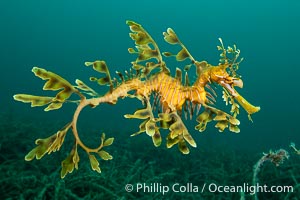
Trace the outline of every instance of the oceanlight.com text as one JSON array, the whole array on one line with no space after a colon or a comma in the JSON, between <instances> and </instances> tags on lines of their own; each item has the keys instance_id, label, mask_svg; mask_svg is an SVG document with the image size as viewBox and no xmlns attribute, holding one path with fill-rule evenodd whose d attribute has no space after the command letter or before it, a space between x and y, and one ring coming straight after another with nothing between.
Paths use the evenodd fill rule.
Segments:
<instances>
[{"instance_id":1,"label":"oceanlight.com text","mask_svg":"<svg viewBox=\"0 0 300 200\"><path fill-rule=\"evenodd\" d=\"M240 185L235 186L231 185L232 186L226 185L219 185L215 183L205 183L201 185L197 185L192 183L188 183L184 184L176 183L169 185L164 184L160 183L137 183L135 184L126 184L125 188L126 192L159 193L163 195L170 192L181 193L201 193L208 192L215 193L213 192L224 193L231 193L240 192L247 193L253 195L256 193L265 192L270 192L274 193L279 192L293 192L293 186L272 186L256 184L257 185L249 185L248 183L244 183Z\"/></svg>"}]
</instances>

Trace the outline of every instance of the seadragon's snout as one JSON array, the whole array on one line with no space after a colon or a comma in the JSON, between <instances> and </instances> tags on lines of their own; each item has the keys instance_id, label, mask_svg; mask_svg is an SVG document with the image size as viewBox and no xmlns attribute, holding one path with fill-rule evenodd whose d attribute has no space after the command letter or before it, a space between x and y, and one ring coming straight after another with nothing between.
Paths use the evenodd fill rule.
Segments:
<instances>
[{"instance_id":1,"label":"seadragon's snout","mask_svg":"<svg viewBox=\"0 0 300 200\"><path fill-rule=\"evenodd\" d=\"M227 65L221 65L213 68L215 69L211 71L210 76L210 77L212 81L217 83L227 90L232 97L244 108L249 115L250 115L259 111L260 107L259 106L255 106L250 103L242 96L236 91L234 87L238 87L243 88L243 82L241 78L238 78L232 77L227 73L226 69Z\"/></svg>"}]
</instances>

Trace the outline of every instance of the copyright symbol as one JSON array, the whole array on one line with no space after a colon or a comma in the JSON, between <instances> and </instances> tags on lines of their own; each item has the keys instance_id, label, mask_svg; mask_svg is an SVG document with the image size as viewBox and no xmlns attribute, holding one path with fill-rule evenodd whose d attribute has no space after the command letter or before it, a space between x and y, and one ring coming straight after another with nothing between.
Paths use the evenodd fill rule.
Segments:
<instances>
[{"instance_id":1,"label":"copyright symbol","mask_svg":"<svg viewBox=\"0 0 300 200\"><path fill-rule=\"evenodd\" d=\"M134 189L132 184L126 184L125 187L126 192L132 192L133 190Z\"/></svg>"}]
</instances>

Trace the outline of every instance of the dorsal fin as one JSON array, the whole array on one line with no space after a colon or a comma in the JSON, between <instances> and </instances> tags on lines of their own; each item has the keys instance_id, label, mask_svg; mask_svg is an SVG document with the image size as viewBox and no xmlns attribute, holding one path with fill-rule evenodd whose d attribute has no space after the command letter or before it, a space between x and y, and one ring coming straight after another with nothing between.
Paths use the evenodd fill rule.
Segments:
<instances>
[{"instance_id":1,"label":"dorsal fin","mask_svg":"<svg viewBox=\"0 0 300 200\"><path fill-rule=\"evenodd\" d=\"M176 68L176 74L175 78L179 81L181 82L182 80L182 71L178 68Z\"/></svg>"},{"instance_id":2,"label":"dorsal fin","mask_svg":"<svg viewBox=\"0 0 300 200\"><path fill-rule=\"evenodd\" d=\"M186 71L185 76L185 86L189 86L190 84L188 76L188 73Z\"/></svg>"},{"instance_id":3,"label":"dorsal fin","mask_svg":"<svg viewBox=\"0 0 300 200\"><path fill-rule=\"evenodd\" d=\"M122 82L125 82L125 79L122 73L118 71L116 71L116 73L120 78Z\"/></svg>"}]
</instances>

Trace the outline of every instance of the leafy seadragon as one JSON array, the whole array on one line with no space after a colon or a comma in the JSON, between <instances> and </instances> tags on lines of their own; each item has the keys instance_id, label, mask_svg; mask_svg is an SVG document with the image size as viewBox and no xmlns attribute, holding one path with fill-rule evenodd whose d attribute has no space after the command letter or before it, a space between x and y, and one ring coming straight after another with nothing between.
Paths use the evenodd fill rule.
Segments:
<instances>
[{"instance_id":1,"label":"leafy seadragon","mask_svg":"<svg viewBox=\"0 0 300 200\"><path fill-rule=\"evenodd\" d=\"M166 144L169 149L176 144L184 155L189 153L188 144L196 148L196 143L183 122L181 116L190 116L197 115L198 125L194 128L201 132L205 130L208 122L216 121L215 127L221 132L226 128L237 133L241 130L237 127L240 123L237 118L240 104L246 111L251 121L250 115L259 111L261 107L255 107L248 102L235 90L234 86L243 87L243 82L236 72L242 59L239 58L240 51L236 46L225 48L220 38L221 45L217 47L221 54L220 63L216 66L211 65L204 61L199 62L193 57L170 27L163 33L165 41L173 45L179 45L181 49L176 55L169 52L161 53L156 43L144 28L139 24L132 21L127 21L131 31L130 36L135 42L136 46L128 49L129 53L137 54L137 59L132 62L132 69L124 74L116 72L120 79L112 78L105 61L86 62L85 66L91 66L98 72L103 73L104 77L99 78L91 77L90 80L102 85L107 85L111 88L106 94L100 95L80 80L76 79L76 85L73 85L59 75L41 68L35 67L31 71L40 78L47 81L44 86L43 90L59 90L55 97L37 96L26 94L17 94L13 96L15 100L31 104L32 107L39 106L48 106L43 110L48 111L58 109L66 102L78 103L72 120L56 133L49 137L35 140L37 146L24 157L27 162L35 158L40 159L45 155L60 150L67 133L71 127L75 140L73 147L69 155L62 163L61 178L78 168L79 156L77 150L79 145L88 155L92 169L100 173L99 163L95 155L97 154L104 160L109 160L113 157L103 149L113 143L114 138L106 139L104 132L101 137L101 144L96 148L90 148L81 141L77 129L77 120L80 113L86 106L96 107L102 103L116 104L118 99L127 97L139 99L146 106L132 114L123 115L127 118L135 118L144 120L139 127L139 131L131 135L137 135L144 132L151 137L156 147L161 145L162 139L159 129L166 129L170 131L166 139ZM182 71L177 68L175 77L170 76L170 71L163 59L162 55L167 56L174 56L177 61L190 60L191 64L186 66L185 70L195 66L197 78L192 85L189 80L187 72L185 72L185 81L182 85ZM216 95L212 85L220 85L223 89L223 98L227 105L231 104L231 112L227 113L214 107ZM160 103L161 109L156 117L153 111ZM79 100L69 100L72 94L78 95ZM154 93L152 105L150 101L150 97ZM198 115L202 106L203 111Z\"/></svg>"}]
</instances>

